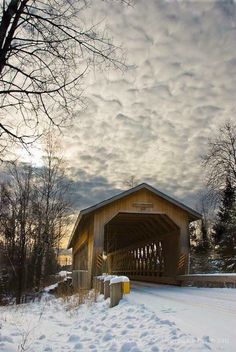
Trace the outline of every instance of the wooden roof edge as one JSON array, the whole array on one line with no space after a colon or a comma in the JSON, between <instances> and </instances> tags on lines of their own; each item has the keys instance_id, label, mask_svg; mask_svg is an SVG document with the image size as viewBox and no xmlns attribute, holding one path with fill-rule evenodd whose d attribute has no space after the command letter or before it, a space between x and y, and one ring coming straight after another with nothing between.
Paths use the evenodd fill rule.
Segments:
<instances>
[{"instance_id":1,"label":"wooden roof edge","mask_svg":"<svg viewBox=\"0 0 236 352\"><path fill-rule=\"evenodd\" d=\"M164 199L181 208L192 215L195 218L199 219L203 216L195 210L187 206L181 202L169 196L158 190L152 186L146 183L142 183L128 190L122 192L114 196L96 204L84 209L79 213L83 215L96 210L113 202L131 194L144 188L148 189L148 190Z\"/></svg>"},{"instance_id":2,"label":"wooden roof edge","mask_svg":"<svg viewBox=\"0 0 236 352\"><path fill-rule=\"evenodd\" d=\"M202 215L195 210L187 206L181 202L162 192L158 190L152 186L146 183L142 183L128 190L122 192L116 195L98 203L85 209L81 210L78 216L74 227L68 243L68 249L72 247L73 238L78 225L83 216L84 215L88 214L97 210L111 203L129 195L142 189L146 189L180 208L184 210L190 215L189 218L189 222L193 221L198 220L202 218Z\"/></svg>"},{"instance_id":3,"label":"wooden roof edge","mask_svg":"<svg viewBox=\"0 0 236 352\"><path fill-rule=\"evenodd\" d=\"M68 242L67 249L68 249L72 248L72 244L74 236L75 233L78 225L80 221L82 216L81 217L81 212L80 212L77 218L71 234Z\"/></svg>"}]
</instances>

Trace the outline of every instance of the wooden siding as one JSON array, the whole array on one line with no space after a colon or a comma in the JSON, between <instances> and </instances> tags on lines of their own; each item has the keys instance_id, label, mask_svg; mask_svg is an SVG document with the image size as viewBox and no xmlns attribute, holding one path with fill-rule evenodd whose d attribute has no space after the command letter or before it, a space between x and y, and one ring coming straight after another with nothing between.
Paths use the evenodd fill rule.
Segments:
<instances>
[{"instance_id":1,"label":"wooden siding","mask_svg":"<svg viewBox=\"0 0 236 352\"><path fill-rule=\"evenodd\" d=\"M171 251L173 247L178 246L179 254L187 258L189 253L189 228L188 230L189 222L188 213L182 209L159 197L148 190L142 189L124 198L118 200L96 211L94 215L94 257L102 254L104 243L104 226L115 216L120 212L150 213L162 213L168 215L171 220L180 228L180 236L178 242L174 237L172 245L165 243L166 250ZM142 209L137 207L138 203L149 204L148 208ZM180 271L180 273L186 273L186 265ZM149 207L151 203L153 207Z\"/></svg>"},{"instance_id":2,"label":"wooden siding","mask_svg":"<svg viewBox=\"0 0 236 352\"><path fill-rule=\"evenodd\" d=\"M184 248L189 248L188 225L189 221L187 212L183 210L161 198L151 193L150 191L143 189L127 197L114 202L101 209L97 210L94 216L94 222L95 246L102 249L103 245L104 235L104 225L109 221L117 214L122 211L133 212L148 213L163 213L169 216L175 223L179 227L181 232L180 241L180 246ZM153 204L153 207L144 210L140 210L133 204L138 202L149 203Z\"/></svg>"},{"instance_id":3,"label":"wooden siding","mask_svg":"<svg viewBox=\"0 0 236 352\"><path fill-rule=\"evenodd\" d=\"M179 274L186 274L188 270L189 242L189 215L187 211L153 193L149 190L144 188L104 206L87 215L82 226L77 230L73 244L73 255L79 250L83 244L87 241L88 245L88 271L91 282L93 276L99 274L102 269L101 264L104 247L104 231L105 225L115 217L119 213L123 212L132 213L165 214L177 225L178 230L170 232L167 240L163 242L164 257L172 258L172 265L170 260L166 271L167 275L173 272L171 265L175 267Z\"/></svg>"}]
</instances>

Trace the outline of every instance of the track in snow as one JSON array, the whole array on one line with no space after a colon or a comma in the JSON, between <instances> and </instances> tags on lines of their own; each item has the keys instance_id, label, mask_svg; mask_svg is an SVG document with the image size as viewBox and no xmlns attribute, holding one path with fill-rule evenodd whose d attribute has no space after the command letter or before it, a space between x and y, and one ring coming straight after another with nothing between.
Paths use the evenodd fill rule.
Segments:
<instances>
[{"instance_id":1,"label":"track in snow","mask_svg":"<svg viewBox=\"0 0 236 352\"><path fill-rule=\"evenodd\" d=\"M214 350L236 351L236 289L220 288L208 288L180 287L137 282L132 282L132 293L128 299L131 303L142 303L157 313L160 317L168 319L173 322L186 333L190 333L199 338L204 338L211 341L214 346Z\"/></svg>"}]
</instances>

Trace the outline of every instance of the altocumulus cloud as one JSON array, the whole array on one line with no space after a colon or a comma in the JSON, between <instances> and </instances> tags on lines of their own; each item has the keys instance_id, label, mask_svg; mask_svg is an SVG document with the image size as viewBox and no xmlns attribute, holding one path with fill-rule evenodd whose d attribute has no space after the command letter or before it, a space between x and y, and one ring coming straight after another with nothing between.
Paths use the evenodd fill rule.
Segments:
<instances>
[{"instance_id":1,"label":"altocumulus cloud","mask_svg":"<svg viewBox=\"0 0 236 352\"><path fill-rule=\"evenodd\" d=\"M122 187L122 181L131 174L135 174L141 182L149 182L154 186L194 206L195 196L202 186L200 163L200 157L207 145L207 141L219 124L226 120L235 116L236 56L236 5L234 1L184 1L136 0L133 8L121 6L115 2L109 3L97 1L89 11L88 18L93 18L94 23L99 22L103 17L115 42L121 42L127 53L127 62L131 67L124 73L112 70L105 74L92 72L87 78L86 87L87 110L82 112L72 128L64 139L66 155L71 165L71 176L74 180L74 196L79 208L86 206L118 192Z\"/></svg>"}]
</instances>

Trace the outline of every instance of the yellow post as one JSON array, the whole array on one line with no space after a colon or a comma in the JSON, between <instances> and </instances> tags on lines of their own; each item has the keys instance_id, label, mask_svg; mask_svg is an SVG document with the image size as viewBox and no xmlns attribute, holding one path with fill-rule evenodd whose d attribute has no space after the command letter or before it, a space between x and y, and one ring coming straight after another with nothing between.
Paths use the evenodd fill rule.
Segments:
<instances>
[{"instance_id":1,"label":"yellow post","mask_svg":"<svg viewBox=\"0 0 236 352\"><path fill-rule=\"evenodd\" d=\"M126 282L121 283L124 285L122 285L123 287L123 294L130 294L130 281Z\"/></svg>"}]
</instances>

